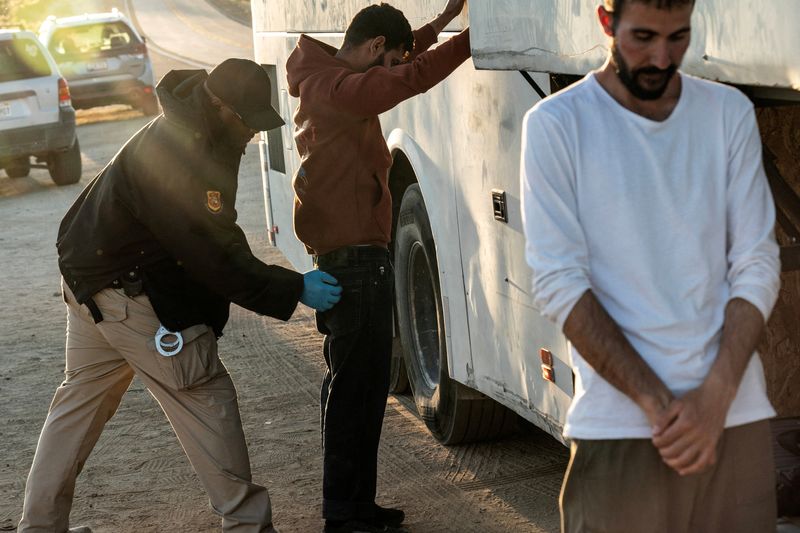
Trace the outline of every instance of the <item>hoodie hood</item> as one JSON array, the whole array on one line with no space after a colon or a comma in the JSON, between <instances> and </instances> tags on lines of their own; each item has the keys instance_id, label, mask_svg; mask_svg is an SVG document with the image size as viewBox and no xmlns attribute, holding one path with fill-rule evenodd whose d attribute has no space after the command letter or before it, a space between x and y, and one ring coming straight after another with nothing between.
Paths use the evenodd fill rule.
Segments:
<instances>
[{"instance_id":1,"label":"hoodie hood","mask_svg":"<svg viewBox=\"0 0 800 533\"><path fill-rule=\"evenodd\" d=\"M335 57L338 52L337 48L303 34L299 40L297 45L287 61L287 76L290 94L294 97L300 97L300 84L313 74L318 74L323 70L329 68L343 68L352 70L349 64L342 60Z\"/></svg>"},{"instance_id":2,"label":"hoodie hood","mask_svg":"<svg viewBox=\"0 0 800 533\"><path fill-rule=\"evenodd\" d=\"M203 83L208 76L206 70L172 70L163 77L156 87L156 91L166 119L170 121L191 129L203 129L205 112L203 102L204 93L203 88Z\"/></svg>"}]
</instances>

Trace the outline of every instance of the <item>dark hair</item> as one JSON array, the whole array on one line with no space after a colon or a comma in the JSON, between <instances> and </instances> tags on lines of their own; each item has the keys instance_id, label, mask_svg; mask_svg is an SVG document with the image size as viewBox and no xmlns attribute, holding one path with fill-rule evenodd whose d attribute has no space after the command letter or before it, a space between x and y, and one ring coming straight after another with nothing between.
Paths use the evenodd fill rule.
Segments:
<instances>
[{"instance_id":1,"label":"dark hair","mask_svg":"<svg viewBox=\"0 0 800 533\"><path fill-rule=\"evenodd\" d=\"M376 4L363 9L355 16L346 32L344 46L357 46L371 39L382 36L387 40L385 46L387 50L393 50L402 46L403 50L410 53L413 49L414 43L414 36L409 22L401 11L386 3Z\"/></svg>"},{"instance_id":2,"label":"dark hair","mask_svg":"<svg viewBox=\"0 0 800 533\"><path fill-rule=\"evenodd\" d=\"M615 29L618 24L625 6L628 4L636 2L645 4L652 5L658 9L672 9L673 7L682 6L689 4L695 5L695 0L604 0L606 10L613 14L613 25Z\"/></svg>"}]
</instances>

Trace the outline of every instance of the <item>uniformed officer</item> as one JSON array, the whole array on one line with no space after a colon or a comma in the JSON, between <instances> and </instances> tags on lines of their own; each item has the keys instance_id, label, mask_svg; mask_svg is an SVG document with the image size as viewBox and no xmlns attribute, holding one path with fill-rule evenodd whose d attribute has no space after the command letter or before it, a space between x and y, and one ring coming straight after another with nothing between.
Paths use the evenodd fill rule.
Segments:
<instances>
[{"instance_id":1,"label":"uniformed officer","mask_svg":"<svg viewBox=\"0 0 800 533\"><path fill-rule=\"evenodd\" d=\"M279 127L284 123L270 105L270 82L264 70L250 60L228 59L208 74L202 70L171 71L156 88L164 113L135 134L81 194L61 223L57 243L64 296L68 312L65 380L57 390L44 425L27 482L20 532L67 532L76 478L107 422L115 412L134 375L139 377L163 408L226 531L247 532L273 532L268 490L253 483L234 385L217 353L217 341L227 321L230 301L261 314L288 321L299 301L317 310L331 309L342 293L334 277L316 271L304 275L276 266L266 265L254 257L236 220L235 206L239 165L246 145L256 132Z\"/></svg>"}]
</instances>

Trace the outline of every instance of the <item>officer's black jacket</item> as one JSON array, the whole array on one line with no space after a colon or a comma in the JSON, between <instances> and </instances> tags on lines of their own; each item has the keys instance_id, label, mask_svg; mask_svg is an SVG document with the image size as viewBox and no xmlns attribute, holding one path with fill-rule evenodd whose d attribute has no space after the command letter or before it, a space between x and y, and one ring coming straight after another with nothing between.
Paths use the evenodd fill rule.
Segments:
<instances>
[{"instance_id":1,"label":"officer's black jacket","mask_svg":"<svg viewBox=\"0 0 800 533\"><path fill-rule=\"evenodd\" d=\"M159 84L157 90L164 113L135 134L79 196L61 223L57 243L60 270L79 303L83 303L126 272L139 271L147 294L162 324L173 332L201 323L210 325L219 337L228 318L230 301L256 312L286 320L293 314L303 289L303 275L280 267L266 265L254 257L242 231L236 223L235 201L241 152L219 141L213 115L201 83L207 78L205 71L171 71Z\"/></svg>"}]
</instances>

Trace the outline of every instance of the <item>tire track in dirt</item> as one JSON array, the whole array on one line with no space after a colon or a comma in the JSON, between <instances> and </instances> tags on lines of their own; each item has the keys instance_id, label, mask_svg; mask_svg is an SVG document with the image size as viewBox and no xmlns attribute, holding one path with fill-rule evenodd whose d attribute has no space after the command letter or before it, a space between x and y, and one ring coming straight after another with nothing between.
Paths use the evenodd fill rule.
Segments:
<instances>
[{"instance_id":1,"label":"tire track in dirt","mask_svg":"<svg viewBox=\"0 0 800 533\"><path fill-rule=\"evenodd\" d=\"M308 330L309 321L302 316L291 324L276 324L269 320L257 317L244 310L238 308L232 313L234 320L241 321L243 332L241 338L234 341L240 350L245 344L250 346L247 350L254 350L260 356L240 362L244 367L270 384L269 395L304 393L310 401L318 399L318 385L315 380L309 377L310 365L301 355L318 348L321 343L315 333ZM302 327L303 334L298 335L298 327Z\"/></svg>"}]
</instances>

